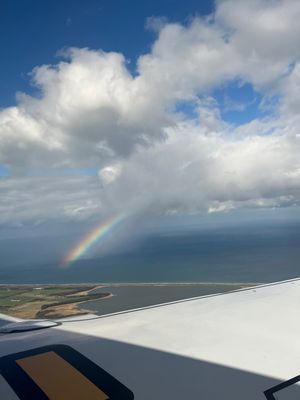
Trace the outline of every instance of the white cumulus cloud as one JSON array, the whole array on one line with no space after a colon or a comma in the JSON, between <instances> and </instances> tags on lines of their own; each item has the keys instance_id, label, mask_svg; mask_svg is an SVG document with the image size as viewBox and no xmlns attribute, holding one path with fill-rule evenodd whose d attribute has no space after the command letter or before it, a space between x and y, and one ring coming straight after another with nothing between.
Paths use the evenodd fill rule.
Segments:
<instances>
[{"instance_id":1,"label":"white cumulus cloud","mask_svg":"<svg viewBox=\"0 0 300 400\"><path fill-rule=\"evenodd\" d=\"M109 213L119 211L165 213L199 211L220 212L239 207L269 207L299 205L299 198L299 160L300 122L299 117L300 63L300 3L296 0L218 0L213 15L195 18L186 25L151 19L157 35L150 52L138 58L136 76L132 75L122 54L97 50L73 48L66 50L58 64L38 66L32 72L32 82L41 92L36 98L19 92L16 105L0 110L0 163L12 169L12 177L0 179L0 223L48 218L83 218L99 213ZM272 96L278 100L267 115L239 126L234 126L222 120L222 113L213 97L213 90L237 82L250 84L262 97L262 107ZM93 167L99 171L95 177L32 178L26 175L27 169L54 168ZM185 102L193 107L193 115L182 111L178 105Z\"/></svg>"}]
</instances>

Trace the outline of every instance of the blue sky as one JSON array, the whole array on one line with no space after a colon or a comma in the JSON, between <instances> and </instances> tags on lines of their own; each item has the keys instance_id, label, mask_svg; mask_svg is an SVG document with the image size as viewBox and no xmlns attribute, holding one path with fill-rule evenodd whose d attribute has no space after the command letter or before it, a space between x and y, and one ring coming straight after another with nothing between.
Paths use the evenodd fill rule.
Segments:
<instances>
[{"instance_id":1,"label":"blue sky","mask_svg":"<svg viewBox=\"0 0 300 400\"><path fill-rule=\"evenodd\" d=\"M0 97L0 107L4 107L15 103L15 94L19 91L34 93L34 89L30 85L30 71L38 65L57 63L56 53L61 49L73 46L122 52L131 63L131 67L134 72L136 59L139 55L148 52L153 40L154 34L145 28L147 17L166 17L168 21L185 22L192 16L208 14L213 10L214 2L207 0L202 1L190 0L186 1L168 0L141 1L135 0L88 0L84 1L76 0L63 0L59 1L43 0L3 0L0 7L0 44L3 54L0 65L1 86Z\"/></svg>"},{"instance_id":2,"label":"blue sky","mask_svg":"<svg viewBox=\"0 0 300 400\"><path fill-rule=\"evenodd\" d=\"M60 60L59 51L69 47L85 47L107 51L115 51L124 54L128 62L128 68L133 75L136 73L136 61L140 55L149 52L157 33L149 29L147 21L152 18L162 18L167 21L188 24L190 20L196 16L206 16L214 11L214 2L208 0L199 2L194 0L184 1L168 0L147 2L118 0L106 1L100 0L78 1L64 0L59 2L31 0L21 1L3 1L0 17L0 43L5 55L0 65L0 72L2 79L0 95L0 104L2 108L16 104L16 94L20 92L39 97L39 89L31 84L31 71L37 66L45 64L55 64ZM259 108L261 97L259 93L254 91L251 85L235 82L223 86L212 93L222 111L222 116L225 121L235 124L242 124L262 114ZM47 168L29 169L24 175L35 176L96 175L95 167L87 165L81 168L51 170ZM187 102L178 102L176 110L185 114L188 118L193 116L194 105ZM0 176L9 176L11 169L6 166L0 164ZM238 103L241 107L235 107Z\"/></svg>"},{"instance_id":3,"label":"blue sky","mask_svg":"<svg viewBox=\"0 0 300 400\"><path fill-rule=\"evenodd\" d=\"M123 212L133 216L232 214L237 210L288 208L292 212L300 206L300 120L299 116L300 58L300 3L293 0L267 1L263 0L175 1L56 1L1 1L0 12L0 42L3 56L0 65L0 226L21 226L28 223L39 226L52 220L73 221L99 220Z\"/></svg>"},{"instance_id":4,"label":"blue sky","mask_svg":"<svg viewBox=\"0 0 300 400\"><path fill-rule=\"evenodd\" d=\"M85 47L107 51L115 51L124 54L129 63L128 68L135 75L136 61L141 54L149 52L155 36L154 32L147 28L147 20L152 17L164 18L169 22L178 22L186 24L195 16L205 16L214 11L214 1L209 0L201 1L190 0L186 1L167 0L146 2L140 1L110 0L101 0L77 1L65 0L58 2L46 0L42 2L35 0L14 0L3 2L0 17L0 44L6 56L1 61L0 72L2 79L0 97L0 108L16 104L16 93L23 92L34 95L39 95L37 88L31 85L31 72L36 66L46 64L57 64L60 50L69 47ZM254 91L251 85L234 82L216 90L213 94L221 109L224 120L234 124L242 124L263 114L259 108L261 97L259 93ZM179 102L177 109L189 115L190 111L186 105L182 107ZM239 103L240 107L233 107Z\"/></svg>"}]
</instances>

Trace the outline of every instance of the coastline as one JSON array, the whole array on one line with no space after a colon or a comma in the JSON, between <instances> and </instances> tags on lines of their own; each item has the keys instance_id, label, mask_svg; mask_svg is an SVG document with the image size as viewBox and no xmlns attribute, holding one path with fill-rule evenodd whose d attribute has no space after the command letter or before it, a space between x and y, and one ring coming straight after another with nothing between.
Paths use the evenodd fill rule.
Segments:
<instances>
[{"instance_id":1,"label":"coastline","mask_svg":"<svg viewBox=\"0 0 300 400\"><path fill-rule=\"evenodd\" d=\"M83 299L82 301L66 304L68 305L60 306L53 306L49 312L45 313L41 313L37 314L36 318L39 318L44 319L42 318L56 319L65 318L73 316L81 316L89 314L93 314L94 312L85 307L81 308L77 307L83 304L87 304L94 300L87 300ZM99 300L105 300L110 298L114 295L110 293L98 299Z\"/></svg>"},{"instance_id":2,"label":"coastline","mask_svg":"<svg viewBox=\"0 0 300 400\"><path fill-rule=\"evenodd\" d=\"M244 285L248 286L253 285L253 286L271 283L269 282L226 282L202 281L196 282L192 281L190 282L101 282L103 283L97 282L75 283L27 283L23 284L9 283L0 283L0 288L7 287L29 287L27 288L36 287L79 287L96 286L100 288L107 287L118 286L168 286L201 285L228 285L232 286L237 285Z\"/></svg>"},{"instance_id":3,"label":"coastline","mask_svg":"<svg viewBox=\"0 0 300 400\"><path fill-rule=\"evenodd\" d=\"M75 285L27 285L29 284L10 285L0 284L0 312L14 317L23 318L35 318L39 319L50 318L61 318L71 316L89 314L89 310L79 308L80 304L85 303L91 300L97 300L111 297L112 293L91 293L97 289L102 289L103 285L87 285L83 284Z\"/></svg>"},{"instance_id":4,"label":"coastline","mask_svg":"<svg viewBox=\"0 0 300 400\"><path fill-rule=\"evenodd\" d=\"M20 318L25 318L55 319L92 314L102 315L103 310L115 306L123 310L127 303L128 309L132 308L132 298L128 304L128 297L131 296L137 306L145 301L144 298L152 294L151 303L158 304L163 296L165 298L160 302L166 302L176 300L180 293L184 292L184 297L186 298L204 295L212 293L220 293L247 288L258 285L260 283L198 282L149 282L141 283L133 282L125 283L121 283L84 283L76 284L72 283L66 284L0 284L0 292L2 292L0 299L0 313L3 313ZM114 291L117 291L117 299L104 305L100 300L108 300L115 296ZM1 303L1 301L7 293L11 302ZM107 292L99 291L107 288ZM195 290L200 293L195 295ZM15 296L16 293L20 297ZM138 294L136 297L134 293Z\"/></svg>"}]
</instances>

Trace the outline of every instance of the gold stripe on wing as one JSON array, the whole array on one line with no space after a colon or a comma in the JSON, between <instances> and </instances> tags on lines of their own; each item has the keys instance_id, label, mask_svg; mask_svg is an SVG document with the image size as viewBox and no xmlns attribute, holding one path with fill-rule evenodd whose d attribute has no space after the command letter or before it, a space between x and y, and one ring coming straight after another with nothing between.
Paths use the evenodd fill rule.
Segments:
<instances>
[{"instance_id":1,"label":"gold stripe on wing","mask_svg":"<svg viewBox=\"0 0 300 400\"><path fill-rule=\"evenodd\" d=\"M23 358L15 361L31 378L51 400L81 400L85 399L94 400L109 400L109 397L100 389L96 386L80 372L65 360L53 351Z\"/></svg>"}]
</instances>

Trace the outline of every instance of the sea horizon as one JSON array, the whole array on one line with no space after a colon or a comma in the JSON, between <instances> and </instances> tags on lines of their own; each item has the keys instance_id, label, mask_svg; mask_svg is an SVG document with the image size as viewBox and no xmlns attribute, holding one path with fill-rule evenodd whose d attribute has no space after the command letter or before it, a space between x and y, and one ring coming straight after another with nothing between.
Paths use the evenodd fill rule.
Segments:
<instances>
[{"instance_id":1,"label":"sea horizon","mask_svg":"<svg viewBox=\"0 0 300 400\"><path fill-rule=\"evenodd\" d=\"M0 241L1 267L0 272L0 284L75 284L83 283L128 284L170 284L215 283L264 283L296 278L300 276L299 260L300 256L300 224L284 225L278 225L271 227L267 225L256 227L230 228L224 227L217 230L186 233L181 235L172 236L152 234L129 246L101 254L101 247L97 253L77 260L63 269L60 265L62 251L56 253L53 246L43 247L38 237L25 243L16 239L9 241Z\"/></svg>"}]
</instances>

